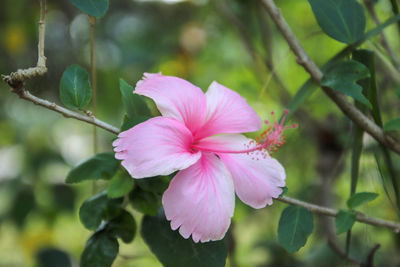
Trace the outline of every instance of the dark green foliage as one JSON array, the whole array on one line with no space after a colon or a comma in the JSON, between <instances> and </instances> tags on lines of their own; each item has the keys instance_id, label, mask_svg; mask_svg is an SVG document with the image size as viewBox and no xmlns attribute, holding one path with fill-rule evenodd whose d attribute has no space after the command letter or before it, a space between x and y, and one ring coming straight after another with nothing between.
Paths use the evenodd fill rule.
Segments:
<instances>
[{"instance_id":1,"label":"dark green foliage","mask_svg":"<svg viewBox=\"0 0 400 267\"><path fill-rule=\"evenodd\" d=\"M79 216L82 223L86 228L91 230L95 230L99 227L102 220L110 219L118 215L121 211L120 204L122 199L111 199L107 198L106 192L102 192L98 194L85 201L80 208L79 212Z\"/></svg>"},{"instance_id":2,"label":"dark green foliage","mask_svg":"<svg viewBox=\"0 0 400 267\"><path fill-rule=\"evenodd\" d=\"M108 179L112 177L116 172L119 166L119 161L115 158L113 153L109 152L104 152L106 153L101 153L96 155L75 167L70 171L66 179L66 183L75 183L87 180Z\"/></svg>"},{"instance_id":3,"label":"dark green foliage","mask_svg":"<svg viewBox=\"0 0 400 267\"><path fill-rule=\"evenodd\" d=\"M108 222L107 223L105 227L106 231L110 233L112 235L117 238L121 238L123 242L128 243L129 243L134 239L136 232L136 227L137 229L136 223L134 219L130 213L124 210L122 210L120 214L121 215L119 215Z\"/></svg>"},{"instance_id":4,"label":"dark green foliage","mask_svg":"<svg viewBox=\"0 0 400 267\"><path fill-rule=\"evenodd\" d=\"M141 234L146 243L164 266L167 267L205 267L224 267L227 255L227 248L225 240L203 243L194 243L191 238L185 239L176 231L172 231L169 223L162 212L158 212L157 216L144 216L142 223Z\"/></svg>"},{"instance_id":5,"label":"dark green foliage","mask_svg":"<svg viewBox=\"0 0 400 267\"><path fill-rule=\"evenodd\" d=\"M137 178L136 183L142 190L150 192L159 193L163 193L168 187L171 178L167 176L159 176L157 177L148 178L142 179L138 179Z\"/></svg>"},{"instance_id":6,"label":"dark green foliage","mask_svg":"<svg viewBox=\"0 0 400 267\"><path fill-rule=\"evenodd\" d=\"M53 199L54 206L58 209L69 211L73 211L75 206L76 194L74 190L70 187L66 185L62 184L51 185L51 191Z\"/></svg>"},{"instance_id":7,"label":"dark green foliage","mask_svg":"<svg viewBox=\"0 0 400 267\"><path fill-rule=\"evenodd\" d=\"M160 195L156 193L142 190L140 187L135 187L133 191L130 193L129 197L132 207L138 211L148 215L156 215L159 207L160 207L161 203L161 195Z\"/></svg>"},{"instance_id":8,"label":"dark green foliage","mask_svg":"<svg viewBox=\"0 0 400 267\"><path fill-rule=\"evenodd\" d=\"M328 67L324 74L321 85L328 87L352 97L358 101L364 104L370 108L372 108L372 106L368 99L362 94L362 87L355 82L365 78L370 77L370 74L368 68L362 64L356 61L350 60L344 60L335 63Z\"/></svg>"},{"instance_id":9,"label":"dark green foliage","mask_svg":"<svg viewBox=\"0 0 400 267\"><path fill-rule=\"evenodd\" d=\"M72 265L70 258L67 253L63 251L56 248L43 248L36 253L36 257L37 265L39 267L71 267Z\"/></svg>"},{"instance_id":10,"label":"dark green foliage","mask_svg":"<svg viewBox=\"0 0 400 267\"><path fill-rule=\"evenodd\" d=\"M107 196L110 198L115 198L122 197L131 191L133 187L134 183L134 179L124 170L120 172L112 178L109 182L107 190Z\"/></svg>"},{"instance_id":11,"label":"dark green foliage","mask_svg":"<svg viewBox=\"0 0 400 267\"><path fill-rule=\"evenodd\" d=\"M318 23L324 32L331 37L341 42L349 44L354 43L362 38L365 30L366 20L363 7L355 0L308 0L311 6Z\"/></svg>"},{"instance_id":12,"label":"dark green foliage","mask_svg":"<svg viewBox=\"0 0 400 267\"><path fill-rule=\"evenodd\" d=\"M119 251L119 246L118 242L115 238L105 231L98 231L91 236L87 243L83 252L81 256L80 267L107 267L111 266Z\"/></svg>"},{"instance_id":13,"label":"dark green foliage","mask_svg":"<svg viewBox=\"0 0 400 267\"><path fill-rule=\"evenodd\" d=\"M25 220L28 214L36 207L36 203L34 195L33 188L28 186L22 186L24 187L20 188L15 197L10 208L9 217L10 215L11 220L13 220L17 226L21 227L25 224Z\"/></svg>"}]
</instances>

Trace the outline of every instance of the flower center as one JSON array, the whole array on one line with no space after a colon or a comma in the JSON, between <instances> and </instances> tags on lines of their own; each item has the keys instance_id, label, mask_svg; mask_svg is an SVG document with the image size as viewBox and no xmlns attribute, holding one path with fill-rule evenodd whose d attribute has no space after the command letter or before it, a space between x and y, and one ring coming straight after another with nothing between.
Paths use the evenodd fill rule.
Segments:
<instances>
[{"instance_id":1,"label":"flower center","mask_svg":"<svg viewBox=\"0 0 400 267\"><path fill-rule=\"evenodd\" d=\"M252 140L247 144L245 144L245 149L241 150L218 149L214 149L197 145L192 145L192 149L208 152L221 153L225 153L240 154L247 153L245 154L255 153L255 156L261 156L264 158L276 151L285 143L285 136L283 136L284 130L297 128L299 126L297 124L293 124L288 126L283 125L290 110L286 109L282 118L280 122L276 121L275 115L273 111L271 112L274 122L273 124L266 120L265 124L269 126L256 140Z\"/></svg>"}]
</instances>

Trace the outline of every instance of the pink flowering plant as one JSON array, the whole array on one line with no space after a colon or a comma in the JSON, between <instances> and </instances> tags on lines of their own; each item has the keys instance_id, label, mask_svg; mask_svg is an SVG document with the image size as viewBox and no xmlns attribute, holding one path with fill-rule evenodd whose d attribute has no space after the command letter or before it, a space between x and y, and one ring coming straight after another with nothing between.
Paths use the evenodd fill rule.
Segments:
<instances>
[{"instance_id":1,"label":"pink flowering plant","mask_svg":"<svg viewBox=\"0 0 400 267\"><path fill-rule=\"evenodd\" d=\"M119 128L99 119L96 113L96 85L104 82L103 76L97 84L95 52L96 19L105 16L109 5L109 0L68 0L71 4L89 17L88 22L79 15L70 22L70 34L74 42L59 43L68 28L64 21L71 17L58 10L52 13L52 22L60 18L60 23L47 29L58 33L52 38L45 38L46 0L39 0L40 12L37 66L3 75L3 80L20 98L63 115L94 126L92 134L94 155L69 169L65 182L71 184L91 181L91 197L86 196L79 209L79 220L91 233L80 255L80 267L136 266L148 266L125 261L138 259L141 252L120 244L129 244L139 235L162 265L169 267L205 267L254 266L259 262L236 262L235 245L248 236L238 217L234 217L236 204L248 217L255 214L254 209L265 209L257 224L260 230L267 216L270 224L277 223L277 234L254 238L249 248L261 248L267 260L259 265L343 266L343 259L359 266L374 266L374 256L380 245L361 244L367 228L353 228L356 222L376 227L373 237L386 245L385 252L379 258L379 266L399 266L398 246L400 225L396 216L400 219L400 142L389 132L400 131L400 118L386 119L395 115L389 108L397 103L393 87L398 87L400 68L398 35L387 37L382 29L396 23L400 31L400 17L396 0L390 1L394 15L381 25L379 19L388 9L377 14L374 0L242 1L199 1L198 9L216 3L200 12L215 12L215 6L231 23L223 26L217 13L200 26L194 20L182 26L170 15L181 13L174 4L164 10L153 3L130 3L139 9L134 15L125 13L125 4L120 5L121 12L104 21L106 33L117 41L101 39L102 75L127 54L125 64L111 75L120 75L128 70L131 82L137 82L135 88L121 78L120 87L122 105L107 103L108 109L125 114ZM9 209L1 208L0 221L11 220L20 228L30 221L28 214L36 209L36 218L46 215L46 223L56 221L54 214L63 209L73 210L76 188L52 181L48 195L37 177L45 173L53 173L53 166L71 163L68 152L77 146L61 139L63 153L54 157L53 147L38 157L41 144L35 140L34 150L24 154L34 174L27 175L13 165L16 161L7 149L0 148L0 159L6 175L16 175L9 182L0 177L0 184L10 184L0 192L16 191ZM67 67L58 83L61 106L29 93L27 80L47 74L44 40L52 41L49 59L54 55L66 57L59 47L84 42L83 33L90 28L90 72L76 64ZM285 20L275 2L284 7L297 5L312 12L324 35L317 35L323 45L317 52L325 57L333 51L342 50L320 67L313 61ZM275 46L282 36L294 55L309 77L293 96L280 75L281 71L275 61ZM235 91L241 89L242 83L254 88L264 84L259 93L258 105L268 93L285 108L279 121L271 111L272 122L262 121L245 98ZM43 248L42 242L33 242L22 232L24 246L40 246L37 266L72 266L68 255L59 249ZM228 76L236 76L231 89L215 81L205 91L180 77L146 73L139 79L145 69L163 69L182 76L226 81ZM375 213L392 219L376 218L360 212L359 207L375 200L379 195L374 192L357 192L357 187L365 186L365 177L369 184L381 184L382 196ZM6 31L4 45L12 51L24 50L21 26L13 21ZM293 116L305 126L292 136L285 155L277 154L285 166L272 156L285 142L284 130L297 128L297 124L284 125ZM243 57L232 43L232 36L223 34L232 25L237 29L250 58ZM236 66L214 74L214 70L225 66L225 51L228 59L233 53L237 62L246 65L251 58L253 66L245 66L245 74ZM13 101L5 101L6 116L26 115L25 106L21 110ZM210 55L216 55L206 73L192 67L199 56L208 64ZM289 66L284 72L291 85L304 78ZM314 230L314 219L319 221L320 231L299 256L291 255L304 247ZM327 96L309 105L306 101L315 91L317 84ZM3 134L13 123L4 123L0 113L0 136L12 140L15 132ZM171 68L160 65L171 52L179 55ZM168 18L168 24L150 28L146 24L160 13L159 23ZM367 32L364 5L377 27ZM360 172L362 155L375 170ZM149 38L137 48L133 35ZM314 20L306 20L295 27L311 26L315 32ZM50 161L58 162L49 168L41 167L41 161ZM175 23L181 34L179 40L170 28ZM287 204L281 212L279 206L267 207L278 201ZM118 95L118 89L108 87L110 98ZM358 49L367 40L373 50ZM205 45L213 53L198 56ZM323 38L330 38L347 45L343 49L335 43ZM393 233L380 236L380 228L390 229ZM163 50L172 39L175 43L168 53ZM347 184L349 193L336 199ZM10 13L17 14L18 6L9 6ZM114 136L97 133L99 127ZM207 44L207 30L211 38L216 43ZM378 45L371 36L381 34ZM279 88L276 99L273 90L275 83ZM109 151L99 153L101 143ZM287 183L294 188L289 198ZM276 251L274 243L278 243L284 248ZM336 253L335 261L324 260ZM268 21L276 25L276 30L271 30ZM137 221L140 217L140 231L137 235ZM257 29L249 26L254 22L259 22ZM305 180L312 181L308 187L302 185ZM321 44L312 40L312 49ZM45 143L52 139L44 132ZM369 183L373 175L379 182ZM66 206L62 198L72 199ZM308 170L315 161L315 171ZM184 10L193 9L188 2ZM347 154L350 167L345 168ZM298 193L304 200L293 198ZM133 75L131 69L141 69ZM313 195L309 187L316 187ZM4 159L9 153L12 160ZM71 135L68 128L64 136ZM339 203L335 210L332 203ZM283 35L275 38L278 31ZM35 195L41 200L36 203ZM380 60L375 63L376 54ZM91 110L86 109L91 102Z\"/></svg>"},{"instance_id":2,"label":"pink flowering plant","mask_svg":"<svg viewBox=\"0 0 400 267\"><path fill-rule=\"evenodd\" d=\"M170 221L172 230L179 229L179 233L185 238L191 237L196 242L204 242L222 239L229 228L235 205L235 193L243 202L252 207L258 209L272 204L272 199L279 197L285 184L286 174L281 164L269 154L272 150L283 143L284 117L281 123L276 123L256 142L246 137L242 133L257 131L261 129L261 120L244 98L234 91L214 81L204 95L201 89L180 78L158 74L145 74L143 79L137 83L134 93L152 98L162 116L152 118L120 133L113 143L116 158L122 161L122 165L134 179L143 179L160 175L169 175L177 171L168 188L162 196L162 203L166 217Z\"/></svg>"}]
</instances>

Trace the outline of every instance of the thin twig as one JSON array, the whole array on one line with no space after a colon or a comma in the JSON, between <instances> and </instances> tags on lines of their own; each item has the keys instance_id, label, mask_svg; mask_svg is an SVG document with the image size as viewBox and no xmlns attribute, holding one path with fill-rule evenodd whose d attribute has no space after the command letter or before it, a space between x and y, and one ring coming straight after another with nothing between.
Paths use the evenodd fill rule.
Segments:
<instances>
[{"instance_id":1,"label":"thin twig","mask_svg":"<svg viewBox=\"0 0 400 267\"><path fill-rule=\"evenodd\" d=\"M17 90L22 88L25 80L31 79L35 77L44 75L47 71L46 62L46 58L44 55L45 28L46 8L46 0L40 0L40 19L38 23L39 25L39 30L38 53L38 59L36 67L33 67L25 69L19 69L15 72L8 75L2 75L3 80L7 83L13 88Z\"/></svg>"},{"instance_id":2,"label":"thin twig","mask_svg":"<svg viewBox=\"0 0 400 267\"><path fill-rule=\"evenodd\" d=\"M78 113L65 108L47 100L37 97L33 95L29 92L22 88L17 91L13 90L14 93L18 94L20 98L24 99L38 105L62 114L65 118L71 118L79 120L96 126L108 131L114 134L119 134L119 129L104 122L96 118L94 115L90 116Z\"/></svg>"},{"instance_id":3,"label":"thin twig","mask_svg":"<svg viewBox=\"0 0 400 267\"><path fill-rule=\"evenodd\" d=\"M336 217L339 211L334 209L321 206L285 196L283 196L275 200L282 202L293 205L303 207L314 213L334 217ZM400 223L391 221L384 220L368 216L362 213L357 212L356 217L356 221L366 224L388 228L392 230L396 233L400 233Z\"/></svg>"},{"instance_id":4,"label":"thin twig","mask_svg":"<svg viewBox=\"0 0 400 267\"><path fill-rule=\"evenodd\" d=\"M388 135L378 126L347 100L345 95L330 88L326 87L322 87L323 90L336 104L350 119L379 142L390 149L399 154L400 154L400 143L398 143L396 139ZM316 64L314 63L301 45L289 26L281 14L281 12L275 4L273 0L261 0L265 8L275 23L278 29L286 40L294 54L296 55L298 64L304 67L305 70L310 74L314 81L320 84L323 76L322 72Z\"/></svg>"}]
</instances>

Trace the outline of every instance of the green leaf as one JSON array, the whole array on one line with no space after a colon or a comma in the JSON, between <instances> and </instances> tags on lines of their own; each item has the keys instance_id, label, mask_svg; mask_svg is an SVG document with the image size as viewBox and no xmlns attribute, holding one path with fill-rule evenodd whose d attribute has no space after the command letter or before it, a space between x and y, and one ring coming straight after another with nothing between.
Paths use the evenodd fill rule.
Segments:
<instances>
[{"instance_id":1,"label":"green leaf","mask_svg":"<svg viewBox=\"0 0 400 267\"><path fill-rule=\"evenodd\" d=\"M107 267L111 266L118 253L119 249L119 245L117 240L104 231L98 231L92 236L90 238L87 242L84 250L81 257L80 267Z\"/></svg>"},{"instance_id":2,"label":"green leaf","mask_svg":"<svg viewBox=\"0 0 400 267\"><path fill-rule=\"evenodd\" d=\"M400 118L396 118L396 119L391 120L384 124L384 130L387 131L396 131L400 130Z\"/></svg>"},{"instance_id":3,"label":"green leaf","mask_svg":"<svg viewBox=\"0 0 400 267\"><path fill-rule=\"evenodd\" d=\"M82 11L82 12L97 18L104 16L104 15L107 11L108 10L109 2L108 0L69 0L75 7Z\"/></svg>"},{"instance_id":4,"label":"green leaf","mask_svg":"<svg viewBox=\"0 0 400 267\"><path fill-rule=\"evenodd\" d=\"M125 131L137 125L138 124L143 122L151 118L150 116L138 116L131 119L126 115L124 116L124 120L121 127L120 128L121 131Z\"/></svg>"},{"instance_id":5,"label":"green leaf","mask_svg":"<svg viewBox=\"0 0 400 267\"><path fill-rule=\"evenodd\" d=\"M133 208L145 214L150 215L156 215L159 207L160 207L161 203L161 197L158 193L144 191L138 187L137 187L130 193L129 198Z\"/></svg>"},{"instance_id":6,"label":"green leaf","mask_svg":"<svg viewBox=\"0 0 400 267\"><path fill-rule=\"evenodd\" d=\"M354 43L362 38L365 30L366 20L363 7L355 0L308 0L319 25L326 34L338 41L349 44Z\"/></svg>"},{"instance_id":7,"label":"green leaf","mask_svg":"<svg viewBox=\"0 0 400 267\"><path fill-rule=\"evenodd\" d=\"M194 243L191 238L185 239L176 231L171 231L170 224L166 219L163 213L159 212L158 216L144 216L142 223L141 234L144 240L151 250L165 267L205 267L221 267L225 266L227 251L226 241L224 240L212 242L200 243Z\"/></svg>"},{"instance_id":8,"label":"green leaf","mask_svg":"<svg viewBox=\"0 0 400 267\"><path fill-rule=\"evenodd\" d=\"M367 192L360 192L353 195L349 198L347 202L347 206L351 209L353 209L365 203L372 201L378 197L378 195L377 193Z\"/></svg>"},{"instance_id":9,"label":"green leaf","mask_svg":"<svg viewBox=\"0 0 400 267\"><path fill-rule=\"evenodd\" d=\"M304 246L307 240L308 236L312 233L313 229L313 216L306 208L294 206L290 206L285 208L281 215L278 228L278 239L280 243L288 252L292 253L297 251Z\"/></svg>"},{"instance_id":10,"label":"green leaf","mask_svg":"<svg viewBox=\"0 0 400 267\"><path fill-rule=\"evenodd\" d=\"M132 86L131 86L122 79L120 79L120 89L122 97L123 104L124 104L128 117L131 119L135 118L139 116L146 116L151 117L151 113L143 97L143 96L136 94L133 93L134 90Z\"/></svg>"},{"instance_id":11,"label":"green leaf","mask_svg":"<svg viewBox=\"0 0 400 267\"><path fill-rule=\"evenodd\" d=\"M356 215L354 211L348 211L340 210L337 215L335 220L336 226L336 230L337 234L340 234L346 232L350 230L354 224L356 220Z\"/></svg>"},{"instance_id":12,"label":"green leaf","mask_svg":"<svg viewBox=\"0 0 400 267\"><path fill-rule=\"evenodd\" d=\"M137 178L136 183L142 190L150 192L158 193L162 193L168 188L169 184L171 178L167 176L158 176L156 177L142 179L138 179Z\"/></svg>"},{"instance_id":13,"label":"green leaf","mask_svg":"<svg viewBox=\"0 0 400 267\"><path fill-rule=\"evenodd\" d=\"M114 158L114 153L108 152L98 154L91 158L85 161L72 169L67 176L66 183L75 183L87 180L110 179L116 172L120 164L118 160Z\"/></svg>"},{"instance_id":14,"label":"green leaf","mask_svg":"<svg viewBox=\"0 0 400 267\"><path fill-rule=\"evenodd\" d=\"M134 219L130 213L124 210L123 210L119 216L113 219L108 222L106 228L107 232L108 232L114 236L117 237L121 238L125 243L129 243L133 240L136 233L136 227L137 229L136 223Z\"/></svg>"},{"instance_id":15,"label":"green leaf","mask_svg":"<svg viewBox=\"0 0 400 267\"><path fill-rule=\"evenodd\" d=\"M60 86L60 98L64 105L69 108L74 109L79 108L83 108L88 105L91 99L92 95L92 90L88 72L81 67L77 65L72 65L67 68L64 72L61 79Z\"/></svg>"},{"instance_id":16,"label":"green leaf","mask_svg":"<svg viewBox=\"0 0 400 267\"><path fill-rule=\"evenodd\" d=\"M134 182L132 177L125 171L120 171L122 172L118 174L111 179L108 185L107 192L107 196L110 198L115 198L122 197L132 190Z\"/></svg>"},{"instance_id":17,"label":"green leaf","mask_svg":"<svg viewBox=\"0 0 400 267\"><path fill-rule=\"evenodd\" d=\"M121 211L120 208L120 199L108 199L106 193L107 192L102 192L85 201L80 208L79 212L79 216L82 223L87 229L92 230L96 230L101 223L103 219L110 219L114 217L118 216Z\"/></svg>"},{"instance_id":18,"label":"green leaf","mask_svg":"<svg viewBox=\"0 0 400 267\"><path fill-rule=\"evenodd\" d=\"M343 60L333 64L326 69L320 85L328 87L352 97L358 101L364 104L370 108L372 108L372 106L368 99L362 94L362 87L356 83L358 81L362 79L370 77L369 71L367 67L360 63L356 61L350 60Z\"/></svg>"}]
</instances>

